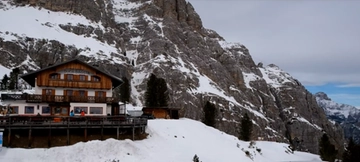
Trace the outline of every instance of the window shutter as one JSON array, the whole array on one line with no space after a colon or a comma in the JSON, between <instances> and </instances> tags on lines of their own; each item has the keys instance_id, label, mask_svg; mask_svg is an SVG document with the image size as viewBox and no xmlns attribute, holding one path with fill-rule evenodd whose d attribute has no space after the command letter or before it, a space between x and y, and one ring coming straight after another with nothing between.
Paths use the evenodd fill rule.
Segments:
<instances>
[{"instance_id":1,"label":"window shutter","mask_svg":"<svg viewBox=\"0 0 360 162\"><path fill-rule=\"evenodd\" d=\"M64 74L64 79L67 80L68 78L68 74Z\"/></svg>"},{"instance_id":2,"label":"window shutter","mask_svg":"<svg viewBox=\"0 0 360 162\"><path fill-rule=\"evenodd\" d=\"M67 96L67 90L64 90L64 96Z\"/></svg>"},{"instance_id":3,"label":"window shutter","mask_svg":"<svg viewBox=\"0 0 360 162\"><path fill-rule=\"evenodd\" d=\"M42 89L42 95L46 95L46 89Z\"/></svg>"},{"instance_id":4,"label":"window shutter","mask_svg":"<svg viewBox=\"0 0 360 162\"><path fill-rule=\"evenodd\" d=\"M88 77L89 76L85 75L85 81L88 81Z\"/></svg>"}]
</instances>

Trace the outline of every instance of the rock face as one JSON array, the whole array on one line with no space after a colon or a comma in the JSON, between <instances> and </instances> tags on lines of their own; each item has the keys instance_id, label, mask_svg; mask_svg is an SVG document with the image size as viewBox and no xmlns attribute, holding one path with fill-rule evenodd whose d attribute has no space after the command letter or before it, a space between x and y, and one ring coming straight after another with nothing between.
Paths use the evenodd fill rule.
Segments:
<instances>
[{"instance_id":1,"label":"rock face","mask_svg":"<svg viewBox=\"0 0 360 162\"><path fill-rule=\"evenodd\" d=\"M166 80L170 94L170 107L181 107L180 116L198 120L202 119L204 103L208 100L218 106L217 128L231 134L238 135L239 131L239 122L244 113L248 113L255 124L253 134L253 139L262 139L290 143L300 150L307 150L313 153L318 153L318 142L323 132L329 133L332 141L341 152L343 145L343 137L339 127L335 126L328 121L323 110L317 106L315 99L298 81L275 65L271 65L264 67L255 64L247 48L243 44L227 42L214 31L203 27L200 17L195 11L191 4L183 0L108 0L82 1L56 0L11 0L0 2L1 22L7 21L6 26L0 26L0 55L7 59L0 59L0 64L9 68L20 66L26 72L74 57L80 57L91 64L95 64L115 75L120 77L125 76L131 79L132 89L132 103L139 106L143 105L147 79L150 73ZM25 12L35 16L26 18L20 17L8 22L6 17ZM26 27L15 25L26 22Z\"/></svg>"},{"instance_id":2,"label":"rock face","mask_svg":"<svg viewBox=\"0 0 360 162\"><path fill-rule=\"evenodd\" d=\"M323 92L319 92L315 94L316 100L319 106L323 108L329 120L330 120L337 124L340 124L343 129L344 133L346 139L353 138L354 142L360 144L360 109L350 105L337 103L333 101Z\"/></svg>"}]
</instances>

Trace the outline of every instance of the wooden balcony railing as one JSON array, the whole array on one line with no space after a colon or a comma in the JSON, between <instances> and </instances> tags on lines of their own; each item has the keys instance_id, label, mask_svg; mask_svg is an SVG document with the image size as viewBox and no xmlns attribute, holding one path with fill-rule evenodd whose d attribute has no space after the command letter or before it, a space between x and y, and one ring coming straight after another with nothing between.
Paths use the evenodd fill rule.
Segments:
<instances>
[{"instance_id":1,"label":"wooden balcony railing","mask_svg":"<svg viewBox=\"0 0 360 162\"><path fill-rule=\"evenodd\" d=\"M118 102L118 100L112 97L105 97L85 96L73 96L53 95L42 95L24 94L2 94L1 97L1 99L5 101L8 100L27 100L25 101L30 103L49 102L72 102L91 103L109 103Z\"/></svg>"},{"instance_id":2,"label":"wooden balcony railing","mask_svg":"<svg viewBox=\"0 0 360 162\"><path fill-rule=\"evenodd\" d=\"M21 127L28 126L49 128L49 125L53 125L53 127L60 126L74 127L79 128L79 126L88 126L86 127L97 126L105 127L114 126L146 126L148 119L144 118L138 118L123 116L87 116L83 117L79 116L71 117L47 116L34 116L18 115L13 116L0 116L0 128Z\"/></svg>"},{"instance_id":3,"label":"wooden balcony railing","mask_svg":"<svg viewBox=\"0 0 360 162\"><path fill-rule=\"evenodd\" d=\"M42 86L59 87L77 88L84 88L101 89L111 89L111 84L105 84L99 81L86 81L74 80L56 79L49 79L47 83L42 84L38 84L38 86Z\"/></svg>"}]
</instances>

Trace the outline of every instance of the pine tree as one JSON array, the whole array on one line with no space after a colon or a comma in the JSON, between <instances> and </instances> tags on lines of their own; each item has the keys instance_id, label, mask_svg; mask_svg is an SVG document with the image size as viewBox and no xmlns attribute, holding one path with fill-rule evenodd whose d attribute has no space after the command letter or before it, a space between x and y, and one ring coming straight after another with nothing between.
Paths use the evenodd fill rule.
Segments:
<instances>
[{"instance_id":1,"label":"pine tree","mask_svg":"<svg viewBox=\"0 0 360 162\"><path fill-rule=\"evenodd\" d=\"M18 76L20 72L19 68L14 68L10 74L8 89L13 90L18 89Z\"/></svg>"},{"instance_id":2,"label":"pine tree","mask_svg":"<svg viewBox=\"0 0 360 162\"><path fill-rule=\"evenodd\" d=\"M2 82L1 80L2 86L2 90L7 90L8 88L9 77L8 77L6 73L3 77Z\"/></svg>"},{"instance_id":3,"label":"pine tree","mask_svg":"<svg viewBox=\"0 0 360 162\"><path fill-rule=\"evenodd\" d=\"M360 161L360 145L354 143L353 139L351 137L347 147L346 148L345 152L343 154L343 162L351 162Z\"/></svg>"},{"instance_id":4,"label":"pine tree","mask_svg":"<svg viewBox=\"0 0 360 162\"><path fill-rule=\"evenodd\" d=\"M158 94L157 99L158 102L157 103L159 107L167 107L168 105L168 101L169 99L167 85L165 79L161 78L159 78L155 81L157 81L157 93L158 91L157 96Z\"/></svg>"},{"instance_id":5,"label":"pine tree","mask_svg":"<svg viewBox=\"0 0 360 162\"><path fill-rule=\"evenodd\" d=\"M252 121L249 117L247 113L245 113L243 118L241 119L240 128L240 135L239 139L246 141L250 141L251 140L252 128L253 124Z\"/></svg>"},{"instance_id":6,"label":"pine tree","mask_svg":"<svg viewBox=\"0 0 360 162\"><path fill-rule=\"evenodd\" d=\"M337 152L334 145L330 143L329 139L327 135L328 134L323 134L323 135L320 140L319 145L319 151L321 159L325 161L334 162L336 158Z\"/></svg>"},{"instance_id":7,"label":"pine tree","mask_svg":"<svg viewBox=\"0 0 360 162\"><path fill-rule=\"evenodd\" d=\"M169 99L167 85L165 79L161 78L157 78L154 74L151 74L150 78L147 83L147 90L145 93L145 105L148 107L167 107L168 105L168 101Z\"/></svg>"},{"instance_id":8,"label":"pine tree","mask_svg":"<svg viewBox=\"0 0 360 162\"><path fill-rule=\"evenodd\" d=\"M145 105L148 107L155 107L159 106L157 104L157 88L156 86L157 82L156 84L157 79L155 75L153 74L151 74L149 79L147 83L147 89L145 93Z\"/></svg>"},{"instance_id":9,"label":"pine tree","mask_svg":"<svg viewBox=\"0 0 360 162\"><path fill-rule=\"evenodd\" d=\"M215 117L216 119L216 109L215 105L211 103L208 101L207 101L203 109L204 113L203 123L209 126L214 127L215 127L216 122Z\"/></svg>"},{"instance_id":10,"label":"pine tree","mask_svg":"<svg viewBox=\"0 0 360 162\"><path fill-rule=\"evenodd\" d=\"M200 162L199 159L199 157L195 154L193 158L193 162Z\"/></svg>"},{"instance_id":11,"label":"pine tree","mask_svg":"<svg viewBox=\"0 0 360 162\"><path fill-rule=\"evenodd\" d=\"M130 102L131 86L129 81L126 77L122 77L123 83L122 85L121 83L120 90L120 101L125 103L126 102Z\"/></svg>"}]
</instances>

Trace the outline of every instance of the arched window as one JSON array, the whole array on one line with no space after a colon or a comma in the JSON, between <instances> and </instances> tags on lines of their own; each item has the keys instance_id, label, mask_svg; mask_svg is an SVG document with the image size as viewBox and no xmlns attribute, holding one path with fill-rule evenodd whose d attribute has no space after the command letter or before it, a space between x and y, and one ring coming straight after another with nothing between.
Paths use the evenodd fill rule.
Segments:
<instances>
[{"instance_id":1,"label":"arched window","mask_svg":"<svg viewBox=\"0 0 360 162\"><path fill-rule=\"evenodd\" d=\"M49 76L50 79L59 79L60 78L60 74L56 73L51 73Z\"/></svg>"},{"instance_id":2,"label":"arched window","mask_svg":"<svg viewBox=\"0 0 360 162\"><path fill-rule=\"evenodd\" d=\"M100 77L98 76L92 76L92 81L100 81Z\"/></svg>"}]
</instances>

